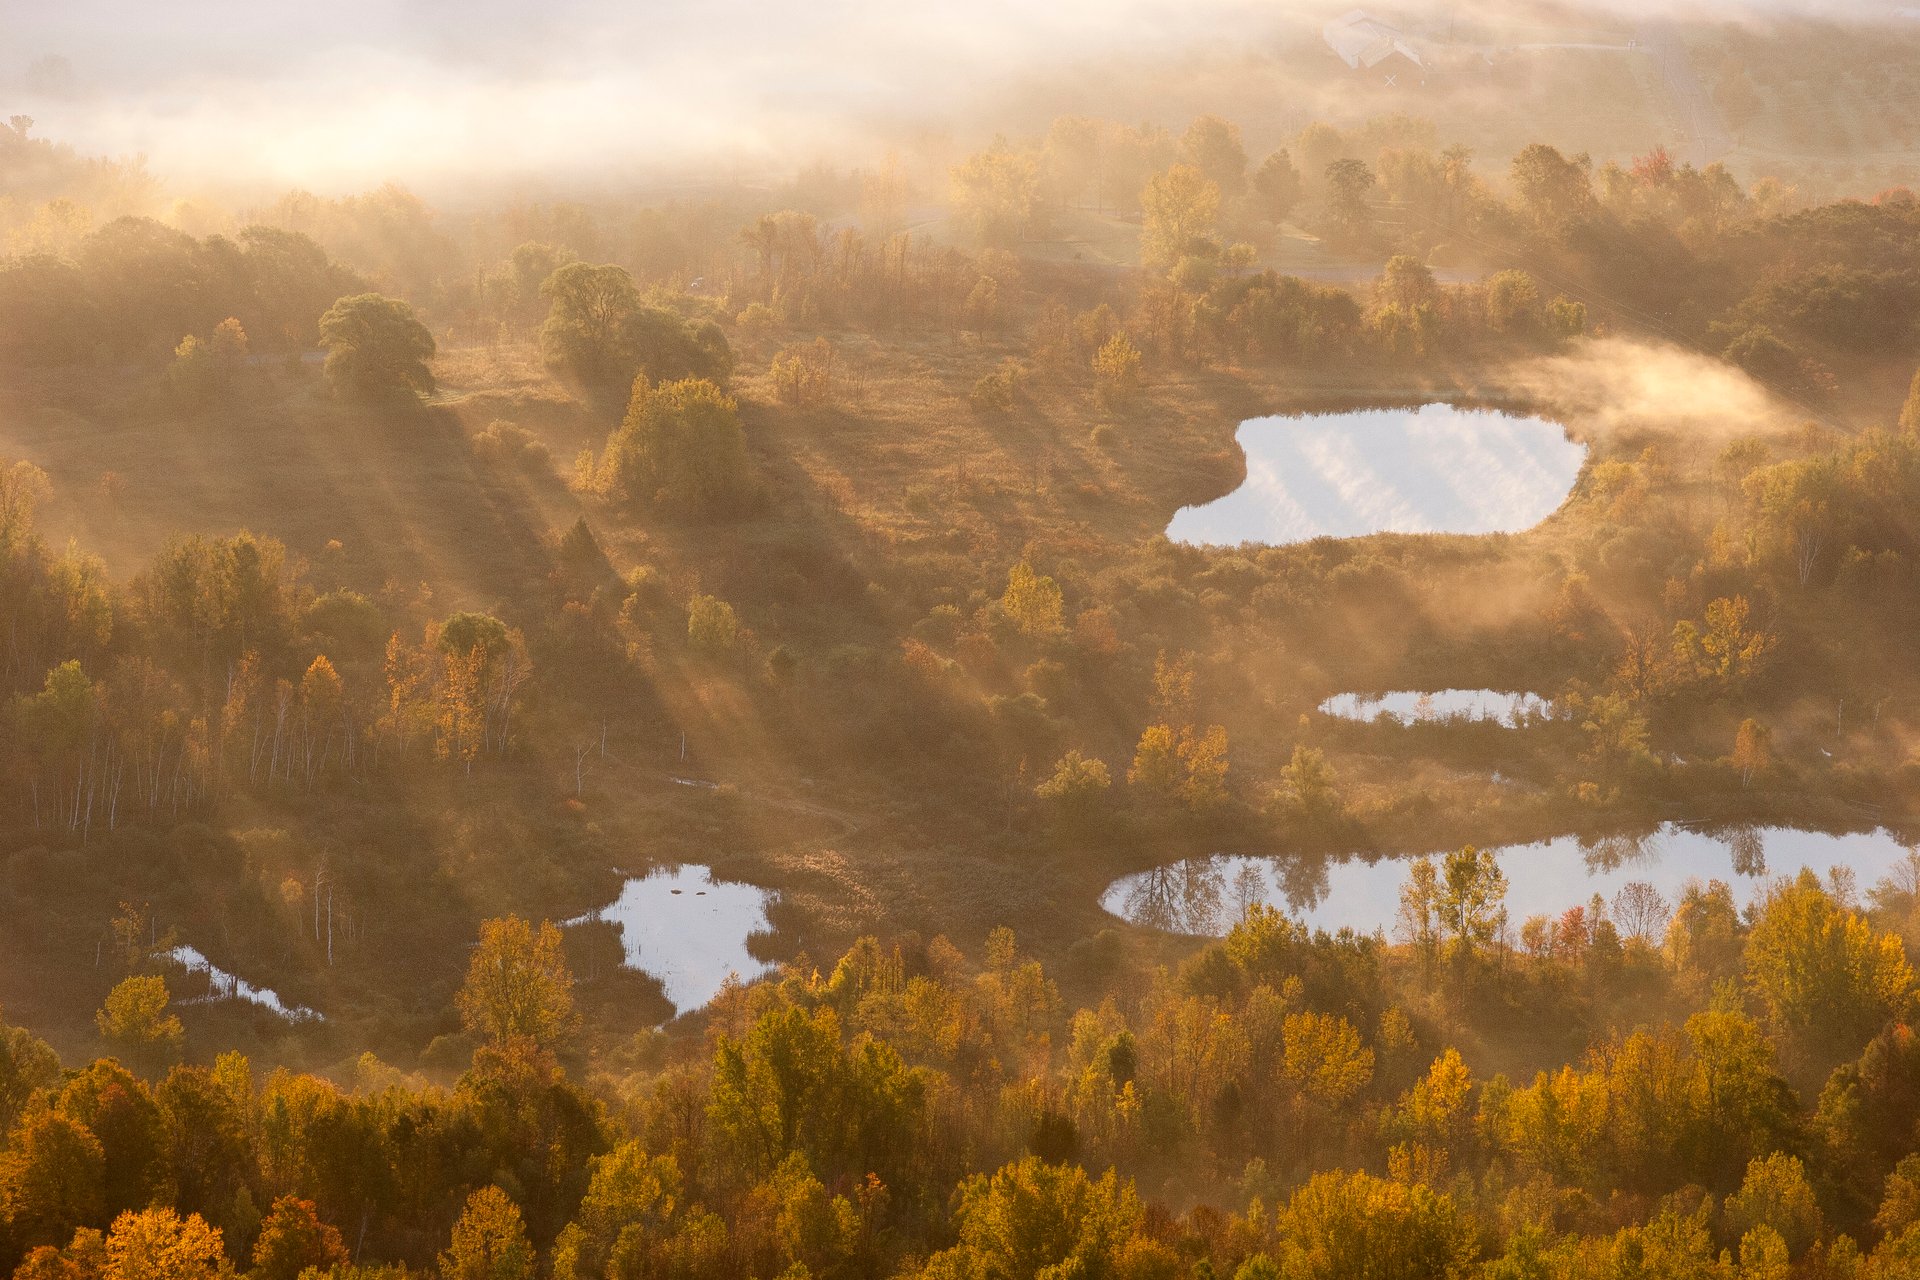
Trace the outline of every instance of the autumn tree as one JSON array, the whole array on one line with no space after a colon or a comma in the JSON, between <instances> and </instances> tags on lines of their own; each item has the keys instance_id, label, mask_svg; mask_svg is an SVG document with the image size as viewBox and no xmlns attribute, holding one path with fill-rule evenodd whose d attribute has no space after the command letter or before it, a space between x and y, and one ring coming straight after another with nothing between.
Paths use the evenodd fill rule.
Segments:
<instances>
[{"instance_id":1,"label":"autumn tree","mask_svg":"<svg viewBox=\"0 0 1920 1280\"><path fill-rule=\"evenodd\" d=\"M498 1186L489 1185L472 1192L452 1230L449 1247L438 1256L439 1274L444 1280L531 1280L535 1272L535 1253L525 1230L519 1206Z\"/></svg>"},{"instance_id":2,"label":"autumn tree","mask_svg":"<svg viewBox=\"0 0 1920 1280\"><path fill-rule=\"evenodd\" d=\"M1208 182L1212 183L1223 200L1233 203L1244 192L1248 159L1238 126L1218 116L1203 115L1194 119L1181 138L1180 149L1186 163L1198 169Z\"/></svg>"},{"instance_id":3,"label":"autumn tree","mask_svg":"<svg viewBox=\"0 0 1920 1280\"><path fill-rule=\"evenodd\" d=\"M0 1155L0 1228L5 1228L0 1248L22 1249L64 1243L75 1229L95 1220L105 1207L106 1156L98 1139L80 1122L48 1109L30 1115L10 1136L8 1147Z\"/></svg>"},{"instance_id":4,"label":"autumn tree","mask_svg":"<svg viewBox=\"0 0 1920 1280\"><path fill-rule=\"evenodd\" d=\"M1018 243L1033 221L1037 208L1038 166L1033 156L1012 150L1002 138L989 149L972 155L950 171L953 202L962 219L970 225L981 244L1008 248Z\"/></svg>"},{"instance_id":5,"label":"autumn tree","mask_svg":"<svg viewBox=\"0 0 1920 1280\"><path fill-rule=\"evenodd\" d=\"M1898 427L1903 433L1920 434L1920 371L1916 371L1898 418Z\"/></svg>"},{"instance_id":6,"label":"autumn tree","mask_svg":"<svg viewBox=\"0 0 1920 1280\"><path fill-rule=\"evenodd\" d=\"M1111 786L1111 774L1105 761L1084 755L1078 748L1067 751L1057 763L1051 776L1035 787L1035 796L1054 804L1071 817L1084 818Z\"/></svg>"},{"instance_id":7,"label":"autumn tree","mask_svg":"<svg viewBox=\"0 0 1920 1280\"><path fill-rule=\"evenodd\" d=\"M1675 626L1673 637L1675 657L1727 692L1740 688L1761 671L1778 642L1774 634L1749 625L1750 606L1745 596L1739 595L1712 600L1706 607L1703 626L1684 619Z\"/></svg>"},{"instance_id":8,"label":"autumn tree","mask_svg":"<svg viewBox=\"0 0 1920 1280\"><path fill-rule=\"evenodd\" d=\"M684 1196L684 1180L673 1156L650 1156L638 1141L628 1140L591 1159L589 1185L572 1222L561 1232L553 1248L553 1273L557 1280L594 1280L623 1274L637 1262L644 1246L661 1244L670 1233Z\"/></svg>"},{"instance_id":9,"label":"autumn tree","mask_svg":"<svg viewBox=\"0 0 1920 1280\"><path fill-rule=\"evenodd\" d=\"M1281 1273L1305 1280L1341 1280L1362 1275L1388 1280L1461 1280L1470 1273L1477 1253L1472 1223L1459 1211L1450 1197L1421 1184L1385 1180L1363 1172L1317 1174L1291 1196L1276 1222L1282 1243Z\"/></svg>"},{"instance_id":10,"label":"autumn tree","mask_svg":"<svg viewBox=\"0 0 1920 1280\"><path fill-rule=\"evenodd\" d=\"M1823 1216L1801 1160L1789 1154L1777 1152L1750 1162L1739 1190L1727 1198L1724 1209L1732 1236L1744 1239L1757 1227L1765 1227L1777 1233L1789 1255L1799 1258L1824 1230Z\"/></svg>"},{"instance_id":11,"label":"autumn tree","mask_svg":"<svg viewBox=\"0 0 1920 1280\"><path fill-rule=\"evenodd\" d=\"M1124 333L1114 332L1096 351L1092 360L1095 382L1096 397L1101 406L1110 410L1117 410L1129 407L1138 396L1141 383L1141 352Z\"/></svg>"},{"instance_id":12,"label":"autumn tree","mask_svg":"<svg viewBox=\"0 0 1920 1280\"><path fill-rule=\"evenodd\" d=\"M251 1255L252 1267L247 1280L296 1280L309 1267L324 1272L348 1262L349 1256L339 1233L334 1227L319 1220L313 1202L285 1194L274 1201L255 1238Z\"/></svg>"},{"instance_id":13,"label":"autumn tree","mask_svg":"<svg viewBox=\"0 0 1920 1280\"><path fill-rule=\"evenodd\" d=\"M1220 187L1192 164L1180 164L1148 180L1141 197L1144 218L1141 233L1142 263L1150 270L1167 271L1187 257L1212 258L1219 248L1212 240L1220 206Z\"/></svg>"},{"instance_id":14,"label":"autumn tree","mask_svg":"<svg viewBox=\"0 0 1920 1280\"><path fill-rule=\"evenodd\" d=\"M1040 638L1058 635L1064 630L1063 599L1061 589L1053 578L1037 573L1029 562L1023 560L1013 566L1000 602L1003 610L1023 635Z\"/></svg>"},{"instance_id":15,"label":"autumn tree","mask_svg":"<svg viewBox=\"0 0 1920 1280\"><path fill-rule=\"evenodd\" d=\"M1191 727L1181 731L1177 751L1183 774L1179 787L1181 799L1191 811L1202 812L1218 808L1228 797L1227 783L1229 767L1227 734L1223 726L1215 724L1201 730Z\"/></svg>"},{"instance_id":16,"label":"autumn tree","mask_svg":"<svg viewBox=\"0 0 1920 1280\"><path fill-rule=\"evenodd\" d=\"M1176 794L1180 784L1181 773L1175 732L1168 724L1151 724L1142 732L1127 774L1128 785L1157 800L1169 799Z\"/></svg>"},{"instance_id":17,"label":"autumn tree","mask_svg":"<svg viewBox=\"0 0 1920 1280\"><path fill-rule=\"evenodd\" d=\"M1512 183L1525 209L1540 230L1556 234L1589 211L1593 203L1590 157L1583 153L1569 158L1551 146L1536 143L1525 148L1514 157L1510 169Z\"/></svg>"},{"instance_id":18,"label":"autumn tree","mask_svg":"<svg viewBox=\"0 0 1920 1280\"><path fill-rule=\"evenodd\" d=\"M482 1036L495 1048L521 1038L550 1051L565 1045L577 1023L572 997L573 976L564 957L561 932L553 923L543 921L537 930L517 915L485 921L456 1003L466 1030Z\"/></svg>"},{"instance_id":19,"label":"autumn tree","mask_svg":"<svg viewBox=\"0 0 1920 1280\"><path fill-rule=\"evenodd\" d=\"M1053 1165L1031 1155L992 1174L977 1174L959 1187L954 1215L959 1239L952 1256L934 1259L936 1274L1018 1277L1045 1275L1113 1276L1123 1250L1144 1225L1143 1211L1131 1182L1122 1181L1112 1169L1096 1179L1076 1165Z\"/></svg>"},{"instance_id":20,"label":"autumn tree","mask_svg":"<svg viewBox=\"0 0 1920 1280\"><path fill-rule=\"evenodd\" d=\"M106 1267L104 1280L221 1280L232 1273L224 1252L223 1233L194 1212L182 1217L168 1207L156 1207L123 1213L115 1219L105 1241Z\"/></svg>"},{"instance_id":21,"label":"autumn tree","mask_svg":"<svg viewBox=\"0 0 1920 1280\"><path fill-rule=\"evenodd\" d=\"M1731 765L1740 772L1743 789L1749 787L1755 774L1764 772L1772 762L1771 731L1751 718L1746 718L1739 724L1730 760Z\"/></svg>"},{"instance_id":22,"label":"autumn tree","mask_svg":"<svg viewBox=\"0 0 1920 1280\"><path fill-rule=\"evenodd\" d=\"M337 393L347 397L378 402L414 395L429 395L435 387L429 364L436 354L435 340L407 302L369 293L339 299L320 319L320 342L327 350L325 370Z\"/></svg>"}]
</instances>

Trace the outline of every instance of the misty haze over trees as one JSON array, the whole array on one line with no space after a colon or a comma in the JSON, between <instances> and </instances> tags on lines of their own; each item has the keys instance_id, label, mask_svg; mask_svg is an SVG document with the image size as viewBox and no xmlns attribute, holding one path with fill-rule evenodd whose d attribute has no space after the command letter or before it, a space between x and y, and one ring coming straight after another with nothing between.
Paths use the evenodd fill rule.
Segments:
<instances>
[{"instance_id":1,"label":"misty haze over trees","mask_svg":"<svg viewBox=\"0 0 1920 1280\"><path fill-rule=\"evenodd\" d=\"M1343 10L1233 2L864 7L377 5L249 14L83 2L0 18L0 1271L27 1280L721 1280L1269 1280L1675 1276L1877 1280L1920 1267L1920 766L1920 132L1920 19L1896 6L1594 4ZM1252 516L1238 545L1198 545L1175 518L1235 495ZM1536 858L1553 843L1579 864L1540 906ZM1369 454L1362 420L1422 446ZM1307 923L1328 906L1374 932ZM1531 513L1463 528L1461 510ZM1800 866L1815 832L1839 860Z\"/></svg>"}]
</instances>

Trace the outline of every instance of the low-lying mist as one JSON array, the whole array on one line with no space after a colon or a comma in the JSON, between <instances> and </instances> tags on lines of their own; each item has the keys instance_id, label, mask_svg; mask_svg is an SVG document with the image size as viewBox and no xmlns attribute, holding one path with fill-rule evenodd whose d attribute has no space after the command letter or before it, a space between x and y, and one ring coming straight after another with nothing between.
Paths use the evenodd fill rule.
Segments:
<instances>
[{"instance_id":1,"label":"low-lying mist","mask_svg":"<svg viewBox=\"0 0 1920 1280\"><path fill-rule=\"evenodd\" d=\"M746 0L618 5L606 0L564 0L533 11L500 3L238 7L209 2L147 7L97 2L13 7L0 24L0 115L30 114L41 133L92 154L140 155L180 187L258 192L295 185L332 193L397 179L444 194L477 177L613 189L699 178L748 178L787 173L824 154L848 164L921 138L959 137L969 147L1007 121L1005 102L1041 107L1051 86L1123 86L1130 77L1100 73L1142 60L1281 58L1268 82L1274 99L1337 110L1309 80L1339 66L1319 39L1321 25L1345 11L1347 0L1072 0L1047 6L998 1L897 6L860 0L801 7ZM1577 7L1514 3L1382 5L1380 17L1436 39L1494 42L1601 38L1626 42L1632 30L1595 31L1660 18L1761 22L1786 14L1829 21L1902 21L1888 5L1810 0L1705 0L1692 6L1629 0ZM1098 113L1104 105L1083 100L1046 105ZM1153 109L1124 95L1110 109ZM1423 109L1410 89L1405 110Z\"/></svg>"},{"instance_id":2,"label":"low-lying mist","mask_svg":"<svg viewBox=\"0 0 1920 1280\"><path fill-rule=\"evenodd\" d=\"M1514 367L1504 380L1557 411L1574 416L1588 435L1658 427L1696 441L1709 437L1720 439L1790 429L1807 415L1780 399L1739 369L1723 361L1679 347L1625 338L1598 338L1562 353L1531 360Z\"/></svg>"}]
</instances>

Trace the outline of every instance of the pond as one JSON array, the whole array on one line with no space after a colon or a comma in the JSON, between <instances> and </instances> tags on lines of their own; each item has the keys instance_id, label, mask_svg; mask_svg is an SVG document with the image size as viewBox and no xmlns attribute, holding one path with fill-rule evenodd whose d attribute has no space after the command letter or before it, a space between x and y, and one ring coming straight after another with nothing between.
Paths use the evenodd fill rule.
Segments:
<instances>
[{"instance_id":1,"label":"pond","mask_svg":"<svg viewBox=\"0 0 1920 1280\"><path fill-rule=\"evenodd\" d=\"M1247 459L1247 480L1220 500L1178 510L1166 531L1169 539L1192 545L1286 544L1322 537L1356 537L1380 532L1478 534L1525 530L1553 514L1571 490L1585 457L1585 448L1569 439L1562 425L1543 419L1436 403L1419 407L1252 419L1242 422L1235 436Z\"/></svg>"},{"instance_id":2,"label":"pond","mask_svg":"<svg viewBox=\"0 0 1920 1280\"><path fill-rule=\"evenodd\" d=\"M323 1017L317 1011L284 1001L276 992L253 984L215 965L195 947L183 945L174 947L162 954L162 958L177 964L191 975L200 975L206 977L206 989L203 993L182 995L178 1002L182 1004L210 1003L227 1000L239 1000L257 1005L290 1022L323 1021Z\"/></svg>"},{"instance_id":3,"label":"pond","mask_svg":"<svg viewBox=\"0 0 1920 1280\"><path fill-rule=\"evenodd\" d=\"M1786 828L1738 827L1711 831L1672 824L1638 837L1565 837L1495 850L1509 884L1505 903L1514 929L1531 915L1556 915L1599 894L1612 907L1617 903L1663 928L1666 918L1642 889L1620 899L1628 884L1648 886L1669 911L1690 881L1726 880L1741 907L1759 898L1771 881L1809 867L1825 880L1850 877L1862 892L1896 872L1911 874L1909 846L1887 830L1837 835ZM1172 863L1116 881L1101 898L1106 911L1131 922L1183 934L1219 937L1255 902L1287 910L1312 928L1392 931L1409 860L1396 858L1338 861L1296 856L1254 857L1220 855Z\"/></svg>"},{"instance_id":4,"label":"pond","mask_svg":"<svg viewBox=\"0 0 1920 1280\"><path fill-rule=\"evenodd\" d=\"M1552 702L1539 694L1478 689L1448 689L1436 691L1397 691L1382 693L1345 693L1332 696L1318 706L1319 712L1343 719L1371 722L1383 714L1404 725L1418 722L1455 720L1489 720L1516 727L1531 719L1552 717Z\"/></svg>"},{"instance_id":5,"label":"pond","mask_svg":"<svg viewBox=\"0 0 1920 1280\"><path fill-rule=\"evenodd\" d=\"M770 891L743 883L714 880L707 866L683 865L624 880L619 896L610 905L563 922L567 927L597 921L613 924L620 934L625 968L646 972L657 978L677 1012L683 1013L706 1005L720 990L730 975L750 982L772 967L748 954L748 937L770 929L766 913Z\"/></svg>"}]
</instances>

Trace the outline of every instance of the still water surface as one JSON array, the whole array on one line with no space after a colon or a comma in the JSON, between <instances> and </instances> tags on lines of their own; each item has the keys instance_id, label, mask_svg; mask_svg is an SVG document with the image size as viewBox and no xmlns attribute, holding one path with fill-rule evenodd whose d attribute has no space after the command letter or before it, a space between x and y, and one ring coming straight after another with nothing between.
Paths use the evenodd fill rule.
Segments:
<instances>
[{"instance_id":1,"label":"still water surface","mask_svg":"<svg viewBox=\"0 0 1920 1280\"><path fill-rule=\"evenodd\" d=\"M1402 690L1383 693L1343 693L1328 698L1317 707L1322 713L1345 719L1371 722L1384 715L1402 724L1459 719L1490 720L1517 727L1532 719L1552 716L1552 702L1539 694L1481 689L1448 689L1435 691Z\"/></svg>"},{"instance_id":2,"label":"still water surface","mask_svg":"<svg viewBox=\"0 0 1920 1280\"><path fill-rule=\"evenodd\" d=\"M1598 894L1612 905L1630 882L1648 885L1671 908L1690 881L1727 881L1739 906L1756 900L1773 880L1809 867L1827 881L1837 873L1866 891L1907 863L1911 848L1887 830L1837 835L1786 828L1728 827L1711 832L1670 824L1644 837L1565 837L1495 850L1509 886L1505 905L1515 928L1530 915L1555 915ZM1102 906L1117 917L1172 932L1208 936L1223 935L1254 901L1287 910L1313 928L1392 932L1407 859L1329 861L1313 857L1219 855L1174 862L1115 881L1102 897Z\"/></svg>"},{"instance_id":3,"label":"still water surface","mask_svg":"<svg viewBox=\"0 0 1920 1280\"><path fill-rule=\"evenodd\" d=\"M1242 422L1235 437L1247 458L1247 480L1226 497L1177 511L1166 532L1171 540L1194 545L1287 544L1322 536L1353 537L1381 532L1474 534L1521 531L1541 522L1561 505L1576 480L1586 452L1558 424L1544 419L1435 403L1419 407L1252 419Z\"/></svg>"},{"instance_id":4,"label":"still water surface","mask_svg":"<svg viewBox=\"0 0 1920 1280\"><path fill-rule=\"evenodd\" d=\"M713 879L709 867L691 864L661 869L624 882L618 897L605 907L564 922L568 927L599 920L615 925L620 935L625 968L647 972L660 980L669 1001L683 1014L711 1001L730 975L749 982L772 967L748 954L748 937L770 929L766 913L770 892L753 885Z\"/></svg>"}]
</instances>

